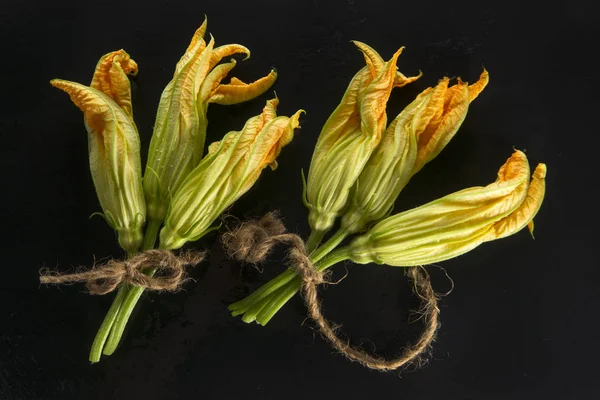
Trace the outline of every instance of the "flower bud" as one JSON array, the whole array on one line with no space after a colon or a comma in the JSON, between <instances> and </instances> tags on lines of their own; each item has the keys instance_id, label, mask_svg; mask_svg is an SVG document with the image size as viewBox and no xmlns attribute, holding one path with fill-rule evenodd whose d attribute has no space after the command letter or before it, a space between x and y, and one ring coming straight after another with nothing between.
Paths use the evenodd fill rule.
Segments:
<instances>
[{"instance_id":1,"label":"flower bud","mask_svg":"<svg viewBox=\"0 0 600 400\"><path fill-rule=\"evenodd\" d=\"M411 210L386 218L371 228L368 233L355 239L348 247L348 257L359 264L372 262L394 266L412 266L435 263L458 256L478 246L482 243L512 235L526 226L533 230L532 221L542 203L545 190L546 165L539 163L529 183L529 165L525 154L516 150L499 171L497 181L485 187L474 187L457 192Z\"/></svg>"},{"instance_id":2,"label":"flower bud","mask_svg":"<svg viewBox=\"0 0 600 400\"><path fill-rule=\"evenodd\" d=\"M234 104L251 99L263 93L271 87L277 76L273 70L269 75L251 84L246 84L234 77L228 85L220 82L234 66L236 61L216 66L223 58L238 53L242 53L249 57L251 52L243 46L235 44L215 47L212 37L208 44L203 40L207 24L207 20L195 33L188 48L176 66L174 77L164 90L159 105L144 176L144 187L148 208L148 215L151 220L162 221L167 211L170 197L180 186L189 173L196 167L202 158L208 121L206 115L209 103Z\"/></svg>"},{"instance_id":3,"label":"flower bud","mask_svg":"<svg viewBox=\"0 0 600 400\"><path fill-rule=\"evenodd\" d=\"M276 116L277 98L268 101L262 113L248 120L242 130L238 132L234 131L226 134L223 140L210 144L208 153L199 164L186 178L180 187L173 195L160 237L161 249L177 249L189 241L197 240L206 233L215 219L238 198L250 189L267 165L274 169L278 166L276 160L282 148L292 140L294 128L299 127L300 110L291 117Z\"/></svg>"},{"instance_id":4,"label":"flower bud","mask_svg":"<svg viewBox=\"0 0 600 400\"><path fill-rule=\"evenodd\" d=\"M98 90L73 82L56 79L50 83L69 94L72 101L84 112L84 121L88 136L91 173L104 216L109 225L117 231L119 242L122 248L131 253L136 252L141 244L143 235L142 229L145 222L146 208L142 186L139 136L135 125L129 115L110 97Z\"/></svg>"},{"instance_id":5,"label":"flower bud","mask_svg":"<svg viewBox=\"0 0 600 400\"><path fill-rule=\"evenodd\" d=\"M331 228L336 218L345 206L352 186L380 140L386 126L387 118L385 109L392 87L401 86L419 78L407 78L397 72L396 62L403 49L399 49L388 62L384 62L375 51L363 43L355 42L358 48L363 52L367 65L354 76L343 97L341 102L328 119L321 132L313 154L308 177L305 202L309 209L309 224L314 232L325 232Z\"/></svg>"}]
</instances>

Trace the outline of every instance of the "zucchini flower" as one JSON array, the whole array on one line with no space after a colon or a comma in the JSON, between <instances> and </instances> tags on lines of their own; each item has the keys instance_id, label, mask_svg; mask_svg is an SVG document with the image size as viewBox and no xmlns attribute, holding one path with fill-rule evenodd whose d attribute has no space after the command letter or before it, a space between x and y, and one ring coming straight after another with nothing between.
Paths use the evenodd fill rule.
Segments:
<instances>
[{"instance_id":1,"label":"zucchini flower","mask_svg":"<svg viewBox=\"0 0 600 400\"><path fill-rule=\"evenodd\" d=\"M147 203L149 220L162 222L167 212L170 195L178 189L188 174L198 165L203 155L207 124L206 114L209 103L226 104L234 104L249 100L262 94L272 86L277 76L274 70L268 75L250 84L245 83L233 77L228 85L220 83L236 64L235 60L222 65L217 65L223 58L238 53L250 56L250 52L246 47L236 44L214 47L214 41L212 37L208 44L204 40L207 24L206 19L201 27L196 31L187 50L178 63L172 80L166 87L161 97L149 150L149 154L144 177L144 187Z\"/></svg>"},{"instance_id":2,"label":"zucchini flower","mask_svg":"<svg viewBox=\"0 0 600 400\"><path fill-rule=\"evenodd\" d=\"M145 222L146 208L142 185L139 136L136 127L128 113L113 99L99 90L69 81L54 79L51 84L69 94L71 99L84 113L84 121L88 136L88 143L90 159L90 169L100 204L103 210L103 215L110 226L117 231L119 243L123 249L130 253L136 252L142 243L142 229Z\"/></svg>"},{"instance_id":3,"label":"zucchini flower","mask_svg":"<svg viewBox=\"0 0 600 400\"><path fill-rule=\"evenodd\" d=\"M342 252L350 259L358 263L367 263L372 262L394 266L412 266L435 263L452 258L467 252L485 242L502 238L514 234L527 226L533 232L533 219L542 204L545 191L546 166L542 164L537 165L530 183L529 176L529 165L525 154L516 150L500 169L496 182L484 187L474 187L457 192L411 210L386 218L371 228L368 233L355 239Z\"/></svg>"},{"instance_id":4,"label":"zucchini flower","mask_svg":"<svg viewBox=\"0 0 600 400\"><path fill-rule=\"evenodd\" d=\"M309 209L309 223L313 232L317 237L321 236L332 227L336 218L346 204L350 190L373 151L378 145L387 123L386 106L392 88L402 86L415 80L420 76L408 78L397 72L396 62L403 49L399 49L388 62L384 62L374 50L361 42L354 42L364 56L367 65L356 74L350 83L340 103L324 125L316 145L311 162L305 196L305 203ZM314 245L309 238L309 248Z\"/></svg>"},{"instance_id":5,"label":"zucchini flower","mask_svg":"<svg viewBox=\"0 0 600 400\"><path fill-rule=\"evenodd\" d=\"M292 117L276 116L277 99L268 100L261 114L248 120L242 130L230 132L220 141L212 143L209 147L208 153L194 170L188 175L179 188L173 195L160 236L161 249L178 249L188 241L197 240L206 233L215 219L237 199L251 188L264 168L269 166L274 170L277 166L276 159L282 148L292 140L294 129L299 127L299 117L303 110L298 111Z\"/></svg>"},{"instance_id":6,"label":"zucchini flower","mask_svg":"<svg viewBox=\"0 0 600 400\"><path fill-rule=\"evenodd\" d=\"M488 72L484 70L478 82L470 86L459 79L457 85L448 88L449 78L442 79L436 87L426 89L396 117L384 134L379 144L362 170L351 191L349 206L342 218L342 229L348 233L359 232L368 222L379 220L390 213L399 194L411 177L419 171L425 163L437 156L456 133L466 116L469 105L487 85L489 78Z\"/></svg>"}]
</instances>

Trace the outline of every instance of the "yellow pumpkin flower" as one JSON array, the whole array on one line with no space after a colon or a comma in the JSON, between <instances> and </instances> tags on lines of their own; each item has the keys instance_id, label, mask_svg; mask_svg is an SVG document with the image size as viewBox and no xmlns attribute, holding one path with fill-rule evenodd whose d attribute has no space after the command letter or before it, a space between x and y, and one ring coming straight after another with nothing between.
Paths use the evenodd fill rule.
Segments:
<instances>
[{"instance_id":1,"label":"yellow pumpkin flower","mask_svg":"<svg viewBox=\"0 0 600 400\"><path fill-rule=\"evenodd\" d=\"M347 233L359 232L368 222L380 220L391 211L398 196L411 177L440 152L456 133L465 117L468 109L469 103L475 99L488 83L489 74L484 70L478 82L470 86L459 80L457 85L448 88L449 78L442 79L436 87L426 89L396 117L384 134L379 144L368 160L352 188L348 207L342 218L342 230Z\"/></svg>"},{"instance_id":2,"label":"yellow pumpkin flower","mask_svg":"<svg viewBox=\"0 0 600 400\"><path fill-rule=\"evenodd\" d=\"M235 61L221 65L217 65L223 58L238 53L250 56L250 52L246 47L236 44L214 47L214 41L212 37L208 44L204 40L207 24L206 19L201 27L196 31L185 53L177 64L173 78L162 93L150 146L148 159L144 176L144 188L147 202L149 219L160 223L164 218L168 208L170 195L178 189L186 177L198 164L202 158L208 121L206 115L209 103L234 104L251 99L263 93L273 85L277 76L275 71L253 83L247 84L234 77L228 85L220 83L235 65Z\"/></svg>"},{"instance_id":3,"label":"yellow pumpkin flower","mask_svg":"<svg viewBox=\"0 0 600 400\"><path fill-rule=\"evenodd\" d=\"M309 171L305 197L305 202L309 210L309 223L313 232L318 237L331 228L336 218L346 204L350 190L371 154L378 144L385 129L387 121L386 106L392 87L402 86L415 80L420 76L408 78L397 72L396 62L403 49L399 49L388 62L384 62L374 50L361 42L354 42L364 56L367 66L361 69L352 79L340 103L326 122L321 132L314 151Z\"/></svg>"},{"instance_id":4,"label":"yellow pumpkin flower","mask_svg":"<svg viewBox=\"0 0 600 400\"><path fill-rule=\"evenodd\" d=\"M516 150L499 171L497 181L485 187L469 188L444 197L414 209L386 218L371 228L366 234L355 239L342 251L350 259L358 263L367 263L372 262L394 266L412 266L435 263L461 255L485 242L509 236L528 226L533 229L532 221L541 206L545 191L546 166L542 164L537 165L530 183L529 176L529 165L525 154Z\"/></svg>"},{"instance_id":5,"label":"yellow pumpkin flower","mask_svg":"<svg viewBox=\"0 0 600 400\"><path fill-rule=\"evenodd\" d=\"M130 253L136 252L141 244L143 236L142 229L145 222L146 208L142 186L139 134L129 114L107 95L100 91L77 83L58 79L53 79L51 84L69 94L71 99L84 113L84 120L88 135L91 173L104 216L109 225L117 231L120 246Z\"/></svg>"},{"instance_id":6,"label":"yellow pumpkin flower","mask_svg":"<svg viewBox=\"0 0 600 400\"><path fill-rule=\"evenodd\" d=\"M278 99L268 101L262 113L248 120L241 132L229 132L221 141L210 144L208 153L200 163L186 178L178 190L173 194L165 222L160 234L160 246L165 249L177 249L187 242L196 240L205 234L215 219L238 198L251 188L264 168L269 166L274 170L277 166L276 159L282 148L292 140L294 129L299 127L299 117L303 110L298 111L291 117L277 116L276 111Z\"/></svg>"}]
</instances>

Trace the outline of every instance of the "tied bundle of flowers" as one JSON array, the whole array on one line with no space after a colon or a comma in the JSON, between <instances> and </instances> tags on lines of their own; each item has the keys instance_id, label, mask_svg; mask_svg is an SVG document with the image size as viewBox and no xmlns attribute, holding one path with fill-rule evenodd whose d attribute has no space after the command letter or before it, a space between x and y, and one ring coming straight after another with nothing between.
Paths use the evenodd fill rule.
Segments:
<instances>
[{"instance_id":1,"label":"tied bundle of flowers","mask_svg":"<svg viewBox=\"0 0 600 400\"><path fill-rule=\"evenodd\" d=\"M483 90L490 79L485 69L477 82L470 85L458 78L456 85L450 85L450 79L443 77L435 87L424 90L386 127L386 105L391 89L418 78L406 78L397 71L395 64L400 50L386 63L373 49L362 43L354 42L364 55L367 66L360 70L352 80L340 104L325 123L314 150L307 181L304 185L304 202L309 211L308 220L312 233L305 244L295 235L284 233L285 229L267 218L257 223L249 223L226 235L223 240L232 255L241 260L256 262L261 260L275 242L291 243L291 267L244 299L228 306L233 316L241 315L243 321L264 325L303 287L309 312L323 334L343 354L372 368L385 370L394 369L416 358L433 338L438 322L431 323L418 344L400 359L389 362L369 355L350 346L339 337L320 313L315 284L326 283L321 273L347 259L360 264L374 263L403 267L413 267L440 262L463 254L485 242L503 238L518 232L526 226L533 232L533 220L544 198L546 166L539 163L530 181L529 163L524 153L516 150L500 169L496 181L486 186L466 189L404 212L392 215L395 200L411 178L442 151L456 133L466 116L470 104ZM410 268L419 297L430 300L430 316L437 318L436 299L427 279L422 277L415 268ZM250 249L244 243L248 225L271 231L271 242ZM339 229L321 244L339 217ZM344 246L344 240L353 235L358 235ZM307 273L307 264L313 272Z\"/></svg>"},{"instance_id":2,"label":"tied bundle of flowers","mask_svg":"<svg viewBox=\"0 0 600 400\"><path fill-rule=\"evenodd\" d=\"M207 108L210 103L228 105L250 100L266 92L276 80L275 71L249 85L234 77L229 84L220 83L236 64L235 60L220 64L224 57L240 53L250 57L250 50L238 44L215 47L213 37L208 43L204 40L207 20L196 31L188 48L176 66L174 77L164 90L159 105L144 176L141 172L140 141L132 112L129 76L137 74L137 65L124 50L109 53L100 59L90 86L58 79L52 80L52 85L68 93L72 101L84 112L84 123L88 133L91 173L105 220L116 231L119 243L128 256L125 261L111 260L106 264L80 273L64 274L42 271L41 283L86 282L91 294L103 294L119 290L92 345L89 361L98 362L102 354L111 355L117 347L132 311L145 289L158 290L178 290L184 280L184 265L200 263L204 254L189 252L175 255L172 251L200 238L213 229L211 225L229 206L252 187L265 167L277 168L276 159L282 148L291 141L302 110L289 117L277 116L278 98L268 100L261 114L250 118L241 130L227 133L222 140L211 144L204 155L204 147L207 125Z\"/></svg>"}]
</instances>

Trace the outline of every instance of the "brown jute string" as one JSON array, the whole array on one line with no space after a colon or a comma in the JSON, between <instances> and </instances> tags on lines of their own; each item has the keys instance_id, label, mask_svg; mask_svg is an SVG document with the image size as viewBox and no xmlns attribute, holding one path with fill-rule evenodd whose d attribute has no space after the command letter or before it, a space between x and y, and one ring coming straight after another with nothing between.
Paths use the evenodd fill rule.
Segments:
<instances>
[{"instance_id":1,"label":"brown jute string","mask_svg":"<svg viewBox=\"0 0 600 400\"><path fill-rule=\"evenodd\" d=\"M388 360L368 353L350 344L336 333L336 327L326 320L322 313L317 288L320 284L327 283L322 273L315 269L306 251L304 242L298 235L287 233L282 223L274 213L268 213L259 220L242 223L239 227L232 231L223 235L222 240L229 255L240 261L258 263L264 259L272 248L278 244L286 244L290 246L289 255L292 266L296 268L303 281L302 289L309 316L317 325L320 332L330 343L333 347L350 360L356 361L369 368L384 371L393 370L423 361L422 357L434 340L439 325L438 321L439 311L437 304L438 300L432 286L427 272L421 267L412 267L407 269L407 274L414 283L414 291L422 299L422 306L419 312L424 322L425 327L421 335L415 344L405 347L403 353L397 358Z\"/></svg>"},{"instance_id":2,"label":"brown jute string","mask_svg":"<svg viewBox=\"0 0 600 400\"><path fill-rule=\"evenodd\" d=\"M154 249L145 251L125 260L110 260L104 264L96 266L89 270L80 272L61 274L44 268L40 269L40 283L45 284L65 284L81 282L85 282L90 294L97 295L102 295L112 292L122 283L127 283L150 290L159 291L177 291L186 280L185 266L194 266L200 263L204 258L204 253L189 251L176 256L172 251ZM156 275L151 277L143 272L149 269L156 269Z\"/></svg>"}]
</instances>

